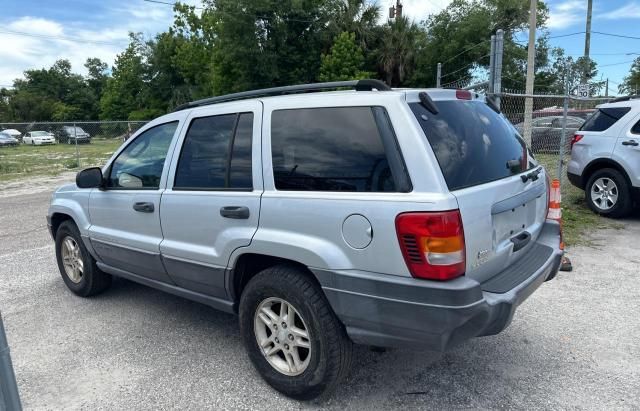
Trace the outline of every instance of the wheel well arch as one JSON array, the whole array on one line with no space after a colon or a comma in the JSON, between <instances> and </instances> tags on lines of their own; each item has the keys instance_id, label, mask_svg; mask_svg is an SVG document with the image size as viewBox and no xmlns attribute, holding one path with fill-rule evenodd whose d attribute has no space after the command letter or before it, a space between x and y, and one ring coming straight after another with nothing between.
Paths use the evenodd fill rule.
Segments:
<instances>
[{"instance_id":1,"label":"wheel well arch","mask_svg":"<svg viewBox=\"0 0 640 411\"><path fill-rule=\"evenodd\" d=\"M582 189L586 189L586 186L592 174L601 169L607 168L611 168L616 170L620 172L624 177L627 183L631 186L631 182L629 177L626 171L620 164L613 160L606 158L598 159L593 161L586 166L582 174L581 183Z\"/></svg>"},{"instance_id":2,"label":"wheel well arch","mask_svg":"<svg viewBox=\"0 0 640 411\"><path fill-rule=\"evenodd\" d=\"M75 223L73 219L70 215L63 213L57 212L51 215L51 233L55 240L55 238L57 231L61 224L65 221L71 220Z\"/></svg>"},{"instance_id":3,"label":"wheel well arch","mask_svg":"<svg viewBox=\"0 0 640 411\"><path fill-rule=\"evenodd\" d=\"M246 253L239 256L236 260L234 266L230 271L228 283L229 290L233 301L238 302L245 287L252 278L260 272L268 268L278 265L289 265L297 268L304 273L319 286L321 285L316 277L307 266L297 261L285 258L262 254L252 253Z\"/></svg>"}]
</instances>

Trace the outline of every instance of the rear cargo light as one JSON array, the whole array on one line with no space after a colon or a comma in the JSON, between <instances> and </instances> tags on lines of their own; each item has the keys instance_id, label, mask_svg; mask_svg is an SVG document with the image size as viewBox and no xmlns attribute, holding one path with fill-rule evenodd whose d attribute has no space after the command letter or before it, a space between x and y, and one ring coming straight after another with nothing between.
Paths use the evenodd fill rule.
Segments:
<instances>
[{"instance_id":1,"label":"rear cargo light","mask_svg":"<svg viewBox=\"0 0 640 411\"><path fill-rule=\"evenodd\" d=\"M456 97L457 99L470 100L472 99L472 94L470 91L466 90L456 90Z\"/></svg>"},{"instance_id":2,"label":"rear cargo light","mask_svg":"<svg viewBox=\"0 0 640 411\"><path fill-rule=\"evenodd\" d=\"M582 140L583 136L584 135L578 134L574 134L570 142L570 148L572 149L574 144Z\"/></svg>"},{"instance_id":3,"label":"rear cargo light","mask_svg":"<svg viewBox=\"0 0 640 411\"><path fill-rule=\"evenodd\" d=\"M396 218L396 228L399 244L408 268L413 277L434 280L449 280L465 274L465 247L463 227L459 210L440 212L415 212L399 214Z\"/></svg>"}]
</instances>

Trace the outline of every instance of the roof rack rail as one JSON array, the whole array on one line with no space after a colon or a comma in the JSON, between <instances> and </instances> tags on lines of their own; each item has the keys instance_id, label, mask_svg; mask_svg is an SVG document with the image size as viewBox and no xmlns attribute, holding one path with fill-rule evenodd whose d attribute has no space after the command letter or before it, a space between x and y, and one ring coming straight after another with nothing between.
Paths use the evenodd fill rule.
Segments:
<instances>
[{"instance_id":1,"label":"roof rack rail","mask_svg":"<svg viewBox=\"0 0 640 411\"><path fill-rule=\"evenodd\" d=\"M610 103L620 102L632 100L636 99L640 99L640 95L628 95L630 96L626 96L618 97L610 101Z\"/></svg>"},{"instance_id":2,"label":"roof rack rail","mask_svg":"<svg viewBox=\"0 0 640 411\"><path fill-rule=\"evenodd\" d=\"M305 84L270 88L241 92L208 98L195 101L181 105L175 108L174 111L178 111L191 108L238 100L260 97L283 95L340 88L353 88L357 91L370 91L374 90L383 91L388 91L392 89L382 81L373 79L364 79L362 80L343 81Z\"/></svg>"}]
</instances>

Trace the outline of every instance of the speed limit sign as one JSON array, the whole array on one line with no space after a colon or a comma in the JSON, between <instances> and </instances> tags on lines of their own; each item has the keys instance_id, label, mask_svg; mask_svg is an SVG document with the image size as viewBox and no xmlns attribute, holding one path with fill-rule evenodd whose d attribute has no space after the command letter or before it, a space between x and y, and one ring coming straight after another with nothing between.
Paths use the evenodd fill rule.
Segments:
<instances>
[{"instance_id":1,"label":"speed limit sign","mask_svg":"<svg viewBox=\"0 0 640 411\"><path fill-rule=\"evenodd\" d=\"M586 98L590 97L590 89L589 84L580 84L579 86L578 84L577 91L578 97Z\"/></svg>"}]
</instances>

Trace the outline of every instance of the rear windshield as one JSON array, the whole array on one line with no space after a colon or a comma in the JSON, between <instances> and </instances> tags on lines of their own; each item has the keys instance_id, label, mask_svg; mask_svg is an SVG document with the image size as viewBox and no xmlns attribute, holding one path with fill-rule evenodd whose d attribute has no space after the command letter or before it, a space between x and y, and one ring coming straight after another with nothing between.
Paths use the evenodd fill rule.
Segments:
<instances>
[{"instance_id":1,"label":"rear windshield","mask_svg":"<svg viewBox=\"0 0 640 411\"><path fill-rule=\"evenodd\" d=\"M621 118L630 111L630 107L610 107L608 108L600 108L589 118L585 122L579 130L586 131L595 131L597 132L606 130L612 126Z\"/></svg>"},{"instance_id":2,"label":"rear windshield","mask_svg":"<svg viewBox=\"0 0 640 411\"><path fill-rule=\"evenodd\" d=\"M435 154L449 189L454 190L477 185L508 177L525 171L529 166L526 162L526 146L513 126L481 101L468 101L454 100L436 102L439 114L432 114L419 103L409 104L423 130Z\"/></svg>"}]
</instances>

